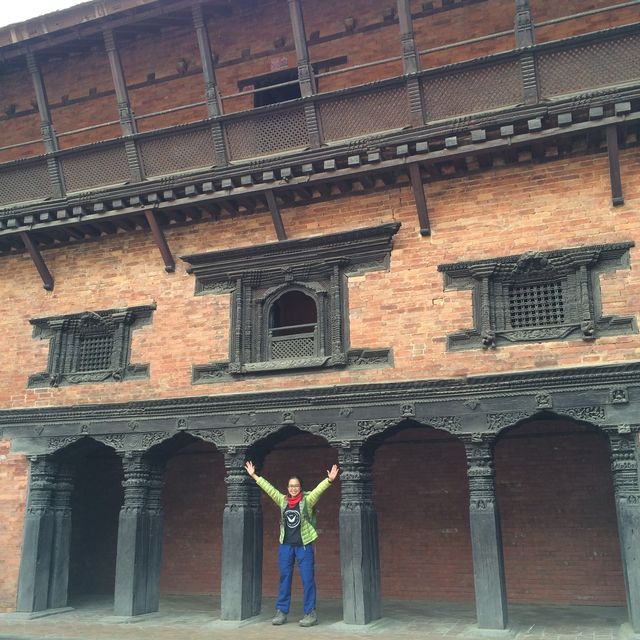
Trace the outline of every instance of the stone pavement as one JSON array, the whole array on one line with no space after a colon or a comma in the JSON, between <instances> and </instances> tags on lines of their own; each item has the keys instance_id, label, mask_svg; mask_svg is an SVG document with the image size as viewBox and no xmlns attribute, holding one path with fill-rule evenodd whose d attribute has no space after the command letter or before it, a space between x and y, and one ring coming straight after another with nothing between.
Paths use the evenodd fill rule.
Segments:
<instances>
[{"instance_id":1,"label":"stone pavement","mask_svg":"<svg viewBox=\"0 0 640 640\"><path fill-rule=\"evenodd\" d=\"M337 600L322 600L318 607L320 625L303 631L296 623L303 614L299 606L291 611L288 624L274 628L270 623L274 604L273 599L264 599L262 615L242 622L227 622L219 620L219 599L207 596L170 596L162 599L160 613L129 619L114 618L111 614L111 603L107 600L92 600L77 603L77 608L66 613L26 620L23 614L0 614L0 640L72 640L285 640L307 636L313 640L357 640L361 638L372 638L376 640L409 639L432 640L491 640L495 639L522 640L615 640L625 637L623 624L627 618L625 608L588 606L565 607L510 605L510 629L502 632L479 630L474 626L474 607L467 604L439 604L396 601L385 601L383 608L384 618L366 626L345 625L341 620L341 602Z\"/></svg>"}]
</instances>

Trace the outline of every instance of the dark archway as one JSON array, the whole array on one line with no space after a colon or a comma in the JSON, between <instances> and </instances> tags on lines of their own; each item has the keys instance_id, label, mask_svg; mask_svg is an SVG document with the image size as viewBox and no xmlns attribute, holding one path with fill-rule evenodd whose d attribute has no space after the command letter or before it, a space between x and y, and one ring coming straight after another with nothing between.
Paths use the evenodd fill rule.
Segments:
<instances>
[{"instance_id":1,"label":"dark archway","mask_svg":"<svg viewBox=\"0 0 640 640\"><path fill-rule=\"evenodd\" d=\"M220 586L223 512L226 496L225 473L223 456L213 444L203 441L185 433L181 433L150 449L147 455L164 460L164 483L162 499L164 518L162 541L162 558L160 570L160 594L165 595L195 595L220 596Z\"/></svg>"},{"instance_id":2,"label":"dark archway","mask_svg":"<svg viewBox=\"0 0 640 640\"><path fill-rule=\"evenodd\" d=\"M469 527L469 495L464 444L449 433L407 421L374 438L371 444L376 448L373 467L374 483L374 498L378 520L378 528L382 598L430 601L472 602L474 598L473 568Z\"/></svg>"},{"instance_id":3,"label":"dark archway","mask_svg":"<svg viewBox=\"0 0 640 640\"><path fill-rule=\"evenodd\" d=\"M597 428L549 415L527 421L500 434L494 448L497 499L500 509L508 601L516 603L624 605L625 595L607 436Z\"/></svg>"},{"instance_id":4,"label":"dark archway","mask_svg":"<svg viewBox=\"0 0 640 640\"><path fill-rule=\"evenodd\" d=\"M77 607L98 597L112 600L114 595L118 530L118 518L123 499L122 481L123 477L121 460L114 450L89 438L85 438L56 454L61 463L69 466L73 479L73 490L71 500L71 538L69 568L68 601L71 606Z\"/></svg>"}]
</instances>

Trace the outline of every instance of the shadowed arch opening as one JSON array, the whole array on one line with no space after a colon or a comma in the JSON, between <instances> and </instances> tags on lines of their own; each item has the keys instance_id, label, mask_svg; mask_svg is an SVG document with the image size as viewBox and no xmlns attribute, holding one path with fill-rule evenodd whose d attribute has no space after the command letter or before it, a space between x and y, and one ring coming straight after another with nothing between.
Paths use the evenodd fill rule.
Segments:
<instances>
[{"instance_id":1,"label":"shadowed arch opening","mask_svg":"<svg viewBox=\"0 0 640 640\"><path fill-rule=\"evenodd\" d=\"M213 595L217 599L220 593L222 536L222 522L226 493L224 461L223 456L212 443L206 442L187 433L180 433L148 450L150 456L161 456L165 462L163 496L164 523L162 541L162 559L160 571L160 596L203 596L209 608L213 606L210 599ZM165 601L161 600L161 609Z\"/></svg>"},{"instance_id":2,"label":"shadowed arch opening","mask_svg":"<svg viewBox=\"0 0 640 640\"><path fill-rule=\"evenodd\" d=\"M374 453L373 475L374 485L374 500L377 513L381 579L382 599L402 599L427 601L470 602L474 600L473 571L469 525L469 499L465 451L462 442L447 432L406 420L370 440Z\"/></svg>"},{"instance_id":3,"label":"shadowed arch opening","mask_svg":"<svg viewBox=\"0 0 640 640\"><path fill-rule=\"evenodd\" d=\"M508 600L515 603L624 605L625 596L607 437L599 428L548 414L540 415L501 432L494 446L497 500L500 510Z\"/></svg>"},{"instance_id":4,"label":"shadowed arch opening","mask_svg":"<svg viewBox=\"0 0 640 640\"><path fill-rule=\"evenodd\" d=\"M73 481L73 490L71 496L71 540L69 562L68 600L69 606L78 607L97 598L107 599L111 605L114 596L119 512L123 501L123 476L121 460L113 449L90 438L84 438L56 453L54 457L69 468Z\"/></svg>"}]
</instances>

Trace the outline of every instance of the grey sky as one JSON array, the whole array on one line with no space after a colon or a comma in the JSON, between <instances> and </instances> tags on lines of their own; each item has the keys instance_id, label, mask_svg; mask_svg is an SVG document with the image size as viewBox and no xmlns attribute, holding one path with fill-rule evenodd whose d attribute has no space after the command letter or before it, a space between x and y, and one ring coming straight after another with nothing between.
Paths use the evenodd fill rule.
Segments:
<instances>
[{"instance_id":1,"label":"grey sky","mask_svg":"<svg viewBox=\"0 0 640 640\"><path fill-rule=\"evenodd\" d=\"M0 11L0 27L19 22L41 15L83 3L79 0L2 0Z\"/></svg>"}]
</instances>

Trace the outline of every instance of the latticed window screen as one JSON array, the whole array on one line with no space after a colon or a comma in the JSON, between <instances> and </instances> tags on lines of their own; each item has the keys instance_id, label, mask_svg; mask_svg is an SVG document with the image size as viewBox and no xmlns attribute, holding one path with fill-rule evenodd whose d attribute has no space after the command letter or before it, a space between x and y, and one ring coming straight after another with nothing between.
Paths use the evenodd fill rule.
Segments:
<instances>
[{"instance_id":1,"label":"latticed window screen","mask_svg":"<svg viewBox=\"0 0 640 640\"><path fill-rule=\"evenodd\" d=\"M273 337L271 343L271 357L274 359L284 359L316 356L315 335L309 335L299 336L291 336Z\"/></svg>"},{"instance_id":2,"label":"latticed window screen","mask_svg":"<svg viewBox=\"0 0 640 640\"><path fill-rule=\"evenodd\" d=\"M508 289L508 308L510 327L515 328L537 327L562 324L565 322L565 316L563 282L560 280L554 281L511 285Z\"/></svg>"},{"instance_id":3,"label":"latticed window screen","mask_svg":"<svg viewBox=\"0 0 640 640\"><path fill-rule=\"evenodd\" d=\"M114 348L114 337L112 332L106 333L97 333L81 337L79 344L79 355L76 370L82 372L86 371L103 370L111 368L112 364L112 356Z\"/></svg>"}]
</instances>

